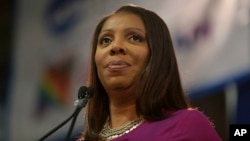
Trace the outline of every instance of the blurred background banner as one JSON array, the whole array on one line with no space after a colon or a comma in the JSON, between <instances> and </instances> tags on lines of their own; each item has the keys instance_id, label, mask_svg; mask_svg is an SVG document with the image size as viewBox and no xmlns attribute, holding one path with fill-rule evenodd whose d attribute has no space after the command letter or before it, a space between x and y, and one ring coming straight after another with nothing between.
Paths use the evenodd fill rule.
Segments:
<instances>
[{"instance_id":1,"label":"blurred background banner","mask_svg":"<svg viewBox=\"0 0 250 141\"><path fill-rule=\"evenodd\" d=\"M72 113L75 108L73 104L77 97L78 89L83 85L87 85L87 76L89 67L90 47L91 39L96 23L105 15L113 11L121 5L131 3L140 5L156 12L164 19L170 30L174 43L183 83L185 89L189 97L194 98L198 98L203 96L202 91L209 91L215 89L222 89L232 83L237 84L240 79L249 78L250 65L249 20L250 5L249 0L218 0L214 1L208 0L173 0L159 1L150 0L146 2L142 0L135 0L131 1L127 0L120 1L108 0L104 1L100 0L47 0L37 1L17 0L15 6L14 33L10 83L8 89L8 100L6 108L6 117L8 125L4 129L6 140L15 141L19 140L32 141L37 140L64 120ZM83 127L84 114L79 114L75 129L75 134L80 134ZM66 126L50 138L50 140L56 140L61 137L65 137L68 126ZM248 93L250 87L244 87L244 93Z\"/></svg>"},{"instance_id":2,"label":"blurred background banner","mask_svg":"<svg viewBox=\"0 0 250 141\"><path fill-rule=\"evenodd\" d=\"M86 63L88 61L89 47L88 41L90 36L86 30L88 27L84 26L84 20L86 14L84 1L74 0L57 0L29 1L21 0L17 2L14 52L13 71L13 78L10 89L11 98L10 99L10 140L14 141L19 140L33 141L44 135L68 117L69 117L75 108L73 104L77 97L78 90L81 85L86 85L86 74L88 70ZM69 128L63 128L63 132ZM83 119L82 113L79 118Z\"/></svg>"},{"instance_id":3,"label":"blurred background banner","mask_svg":"<svg viewBox=\"0 0 250 141\"><path fill-rule=\"evenodd\" d=\"M191 94L202 89L214 88L220 85L224 86L245 75L249 75L250 65L249 29L249 1L245 0L236 0L202 1L192 0L192 2L188 1L181 1L180 3L174 2L176 3L175 7L181 7L178 10L165 13L172 13L172 15L167 17L166 18L167 23L171 23L170 27L175 43L176 51L178 58L184 86ZM171 4L172 7L175 4Z\"/></svg>"}]
</instances>

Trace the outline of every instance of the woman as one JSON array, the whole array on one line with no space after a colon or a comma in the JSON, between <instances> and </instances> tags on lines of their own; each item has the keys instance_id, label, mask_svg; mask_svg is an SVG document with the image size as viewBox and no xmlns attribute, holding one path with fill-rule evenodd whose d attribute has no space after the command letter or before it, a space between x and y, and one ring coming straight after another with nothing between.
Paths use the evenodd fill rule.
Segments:
<instances>
[{"instance_id":1,"label":"woman","mask_svg":"<svg viewBox=\"0 0 250 141\"><path fill-rule=\"evenodd\" d=\"M181 83L176 59L173 46L168 28L162 19L155 13L144 8L132 5L126 5L121 7L113 13L103 18L97 26L93 37L92 46L90 81L90 85L95 88L95 94L89 101L86 113L85 130L80 140L97 141L101 140L124 141L150 141L154 140L159 141L178 141L182 140L189 141L220 141L219 137L205 115L195 109L191 109L183 91Z\"/></svg>"}]
</instances>

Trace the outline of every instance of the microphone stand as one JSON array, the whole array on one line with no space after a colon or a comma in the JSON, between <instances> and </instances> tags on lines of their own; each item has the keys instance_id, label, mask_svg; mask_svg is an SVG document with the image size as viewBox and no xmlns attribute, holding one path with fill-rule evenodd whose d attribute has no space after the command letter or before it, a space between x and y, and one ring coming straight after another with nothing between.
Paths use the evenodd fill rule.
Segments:
<instances>
[{"instance_id":1,"label":"microphone stand","mask_svg":"<svg viewBox=\"0 0 250 141\"><path fill-rule=\"evenodd\" d=\"M93 88L91 87L87 88L86 86L81 86L83 87L80 87L78 94L78 100L75 101L75 105L77 106L75 110L71 116L69 117L64 121L56 127L46 134L40 139L39 140L39 141L43 141L52 134L59 129L64 125L70 120L73 118L73 120L69 129L67 136L66 141L70 141L70 137L78 115L83 107L85 107L87 103L89 98L93 95Z\"/></svg>"},{"instance_id":2,"label":"microphone stand","mask_svg":"<svg viewBox=\"0 0 250 141\"><path fill-rule=\"evenodd\" d=\"M76 106L77 104L77 107L74 113L73 119L67 135L67 140L65 141L70 141L71 134L74 126L75 124L75 122L79 113L83 107L85 107L87 103L89 98L91 98L93 94L93 89L94 88L90 87L86 90L84 97L82 99L82 95L78 95L78 99L79 98L75 103ZM81 94L80 92L79 94Z\"/></svg>"}]
</instances>

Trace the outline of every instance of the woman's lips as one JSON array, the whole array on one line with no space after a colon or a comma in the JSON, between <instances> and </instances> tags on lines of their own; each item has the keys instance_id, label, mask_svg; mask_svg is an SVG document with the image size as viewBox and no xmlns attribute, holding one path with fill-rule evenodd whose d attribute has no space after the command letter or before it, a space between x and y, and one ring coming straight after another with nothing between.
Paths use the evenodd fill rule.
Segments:
<instances>
[{"instance_id":1,"label":"woman's lips","mask_svg":"<svg viewBox=\"0 0 250 141\"><path fill-rule=\"evenodd\" d=\"M108 69L115 70L123 69L129 67L127 66L131 66L126 62L121 60L117 61L113 60L114 61L110 61L107 66Z\"/></svg>"}]
</instances>

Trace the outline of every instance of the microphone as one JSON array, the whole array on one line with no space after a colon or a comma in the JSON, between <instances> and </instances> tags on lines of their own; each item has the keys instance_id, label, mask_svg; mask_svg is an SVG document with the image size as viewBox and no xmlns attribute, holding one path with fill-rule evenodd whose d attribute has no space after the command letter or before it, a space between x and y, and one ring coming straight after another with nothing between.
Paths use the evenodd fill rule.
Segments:
<instances>
[{"instance_id":1,"label":"microphone","mask_svg":"<svg viewBox=\"0 0 250 141\"><path fill-rule=\"evenodd\" d=\"M90 87L86 89L86 88L87 87L83 86L81 87L80 87L78 95L78 100L75 101L75 105L77 106L75 112L73 114L75 113L75 116L74 116L70 127L67 135L67 140L65 141L70 141L70 137L78 115L83 107L85 107L88 101L88 99L92 97L94 92L94 91L93 87Z\"/></svg>"},{"instance_id":2,"label":"microphone","mask_svg":"<svg viewBox=\"0 0 250 141\"><path fill-rule=\"evenodd\" d=\"M74 105L75 105L80 108L85 107L89 98L91 98L93 95L94 91L93 87L86 88L88 87L84 86L81 86L83 87L80 87L78 94L78 100L76 100Z\"/></svg>"},{"instance_id":3,"label":"microphone","mask_svg":"<svg viewBox=\"0 0 250 141\"><path fill-rule=\"evenodd\" d=\"M73 118L70 128L69 128L67 136L66 141L70 141L70 137L78 115L83 107L85 107L88 101L88 99L92 97L94 93L94 91L93 87L90 87L82 86L79 88L78 95L78 100L75 101L74 105L76 105L76 108L72 115L69 117L64 121L56 127L46 134L41 138L40 137L39 141L43 141L52 134L59 129L64 125L70 120Z\"/></svg>"}]
</instances>

